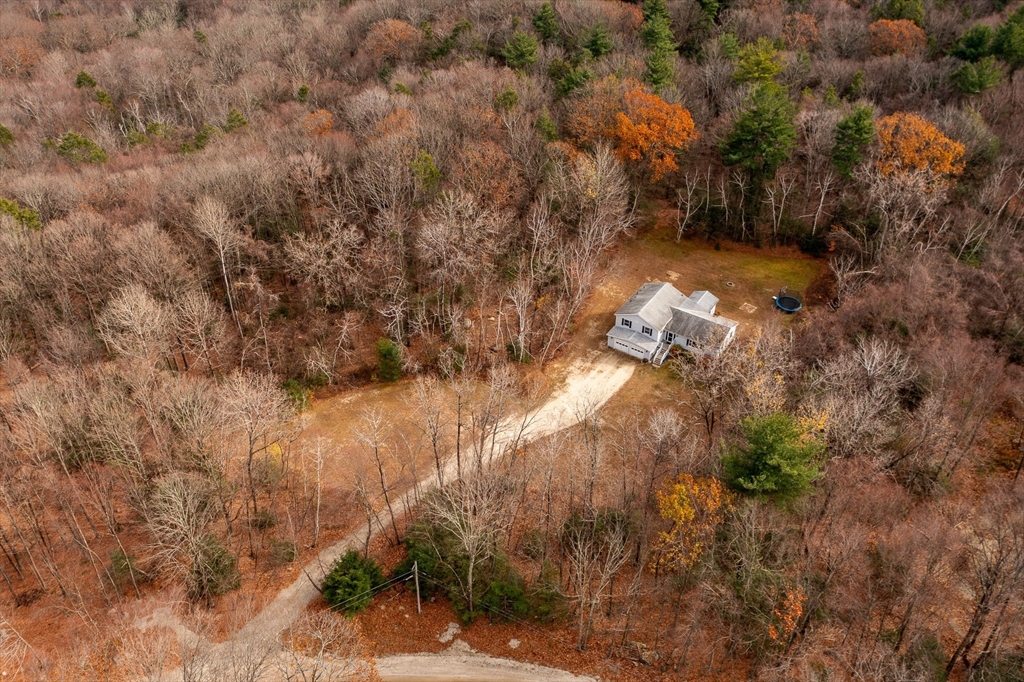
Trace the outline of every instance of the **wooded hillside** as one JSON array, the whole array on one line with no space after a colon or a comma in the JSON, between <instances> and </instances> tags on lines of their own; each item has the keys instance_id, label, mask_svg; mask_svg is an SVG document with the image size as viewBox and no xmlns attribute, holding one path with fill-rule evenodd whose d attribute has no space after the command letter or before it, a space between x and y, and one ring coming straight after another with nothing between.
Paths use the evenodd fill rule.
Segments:
<instances>
[{"instance_id":1,"label":"wooded hillside","mask_svg":"<svg viewBox=\"0 0 1024 682\"><path fill-rule=\"evenodd\" d=\"M198 611L319 546L322 528L338 533L384 512L381 534L423 561L436 557L433 578L464 620L513 611L531 622L572 624L576 648L596 647L668 679L1018 680L1024 678L1024 445L1024 7L995 0L648 0L641 4L611 0L441 2L437 0L77 1L0 1L0 658L32 679L119 679L134 654L108 615L142 598L175 590ZM681 356L660 371L671 374L670 392L606 414L580 405L576 427L530 444L508 437L506 420L537 404L537 375L571 344L584 307L619 246L668 218L678 240L798 248L827 264L798 318L747 330L721 358ZM403 378L415 383L415 420L401 422L362 403L356 439L368 462L358 474L324 475L336 445L300 436L311 399ZM394 500L433 469L441 485L400 528ZM26 628L41 617L69 634L63 651L33 644ZM443 463L459 456L458 477L445 481Z\"/></svg>"}]
</instances>

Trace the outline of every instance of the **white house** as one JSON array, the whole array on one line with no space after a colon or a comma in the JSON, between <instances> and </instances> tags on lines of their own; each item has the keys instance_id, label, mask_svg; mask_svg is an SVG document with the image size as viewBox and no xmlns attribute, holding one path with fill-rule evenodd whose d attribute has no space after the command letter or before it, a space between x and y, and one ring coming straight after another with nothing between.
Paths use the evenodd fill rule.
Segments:
<instances>
[{"instance_id":1,"label":"white house","mask_svg":"<svg viewBox=\"0 0 1024 682\"><path fill-rule=\"evenodd\" d=\"M653 282L642 285L615 313L615 325L607 333L607 342L609 347L659 366L663 363L672 345L678 345L692 352L718 354L732 342L736 334L737 322L715 314L715 310L719 299L708 291L695 291L687 298L669 283Z\"/></svg>"}]
</instances>

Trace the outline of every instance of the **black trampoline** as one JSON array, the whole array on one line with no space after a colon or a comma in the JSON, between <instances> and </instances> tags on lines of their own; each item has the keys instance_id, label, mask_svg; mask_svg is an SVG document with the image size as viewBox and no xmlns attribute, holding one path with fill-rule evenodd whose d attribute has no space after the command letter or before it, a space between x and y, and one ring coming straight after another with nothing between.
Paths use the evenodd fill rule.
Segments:
<instances>
[{"instance_id":1,"label":"black trampoline","mask_svg":"<svg viewBox=\"0 0 1024 682\"><path fill-rule=\"evenodd\" d=\"M802 302L796 295L787 293L786 288L783 288L776 297L773 297L776 305L779 309L786 313L793 313L799 311L802 307Z\"/></svg>"}]
</instances>

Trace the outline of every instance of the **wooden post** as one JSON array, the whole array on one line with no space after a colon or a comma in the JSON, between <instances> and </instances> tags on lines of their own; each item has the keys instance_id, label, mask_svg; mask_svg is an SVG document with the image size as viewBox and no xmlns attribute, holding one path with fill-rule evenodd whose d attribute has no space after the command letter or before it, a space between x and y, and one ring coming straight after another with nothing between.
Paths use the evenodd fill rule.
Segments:
<instances>
[{"instance_id":1,"label":"wooden post","mask_svg":"<svg viewBox=\"0 0 1024 682\"><path fill-rule=\"evenodd\" d=\"M421 603L419 582L418 575L418 562L414 561L413 571L414 573L414 579L416 591L417 603L417 613L421 615Z\"/></svg>"}]
</instances>

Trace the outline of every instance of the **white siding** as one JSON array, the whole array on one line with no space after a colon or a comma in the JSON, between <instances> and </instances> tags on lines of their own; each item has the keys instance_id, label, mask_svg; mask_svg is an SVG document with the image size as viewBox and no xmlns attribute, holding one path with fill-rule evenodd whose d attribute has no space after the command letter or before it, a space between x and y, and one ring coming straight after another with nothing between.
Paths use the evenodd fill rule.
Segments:
<instances>
[{"instance_id":1,"label":"white siding","mask_svg":"<svg viewBox=\"0 0 1024 682\"><path fill-rule=\"evenodd\" d=\"M649 355L646 351L635 346L627 342L625 342L609 337L608 338L608 347L627 354L642 360L649 360Z\"/></svg>"}]
</instances>

